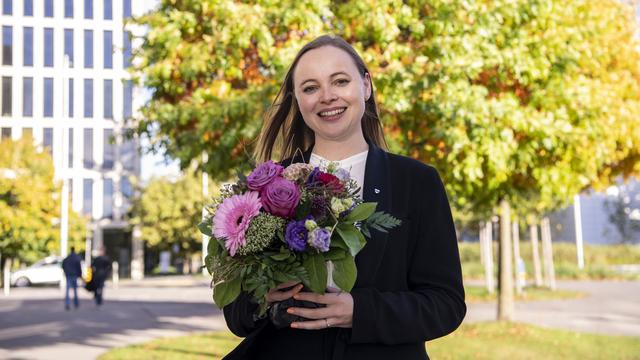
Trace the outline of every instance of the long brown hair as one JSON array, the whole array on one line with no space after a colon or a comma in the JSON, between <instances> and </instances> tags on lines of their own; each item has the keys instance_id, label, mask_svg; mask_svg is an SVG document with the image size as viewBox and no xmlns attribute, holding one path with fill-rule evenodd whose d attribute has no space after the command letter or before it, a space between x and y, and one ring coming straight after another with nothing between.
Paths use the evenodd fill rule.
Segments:
<instances>
[{"instance_id":1,"label":"long brown hair","mask_svg":"<svg viewBox=\"0 0 640 360\"><path fill-rule=\"evenodd\" d=\"M341 49L351 56L362 78L368 73L371 80L371 75L364 62L352 46L339 36L331 35L323 35L306 44L297 54L286 75L283 83L274 101L265 115L263 124L254 153L254 158L259 162L270 160L277 145L280 160L293 157L297 150L304 151L314 143L314 132L305 124L294 95L293 72L300 58L308 51L325 46L332 46ZM362 131L366 141L386 150L387 146L385 141L372 83L371 88L371 95L365 102L365 109L362 119Z\"/></svg>"}]
</instances>

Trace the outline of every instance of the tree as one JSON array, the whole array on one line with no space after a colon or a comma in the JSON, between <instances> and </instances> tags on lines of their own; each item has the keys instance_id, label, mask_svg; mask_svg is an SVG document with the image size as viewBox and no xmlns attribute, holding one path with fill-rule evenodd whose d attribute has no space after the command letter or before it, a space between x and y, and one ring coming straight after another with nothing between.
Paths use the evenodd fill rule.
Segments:
<instances>
[{"instance_id":1,"label":"tree","mask_svg":"<svg viewBox=\"0 0 640 360\"><path fill-rule=\"evenodd\" d=\"M60 215L60 198L61 184L54 181L54 169L51 157L46 152L40 151L34 146L32 138L25 138L18 141L4 140L0 143L0 251L4 261L8 259L16 259L30 263L36 261L45 255L59 251L60 239L59 223ZM70 210L69 243L79 249L84 248L85 220Z\"/></svg>"},{"instance_id":2,"label":"tree","mask_svg":"<svg viewBox=\"0 0 640 360\"><path fill-rule=\"evenodd\" d=\"M135 226L140 226L142 240L146 242L148 246L159 251L172 250L175 245L178 249L178 256L184 257L189 254L201 251L201 236L196 226L201 220L204 201L202 197L201 184L192 172L173 181L161 178L153 178L139 191L139 195L134 198L132 202L130 225Z\"/></svg>"}]
</instances>

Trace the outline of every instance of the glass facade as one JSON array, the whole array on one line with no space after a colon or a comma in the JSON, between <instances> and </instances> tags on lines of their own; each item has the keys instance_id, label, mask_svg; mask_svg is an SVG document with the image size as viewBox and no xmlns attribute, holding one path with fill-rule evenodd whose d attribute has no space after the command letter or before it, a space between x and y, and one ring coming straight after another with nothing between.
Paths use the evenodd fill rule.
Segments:
<instances>
[{"instance_id":1,"label":"glass facade","mask_svg":"<svg viewBox=\"0 0 640 360\"><path fill-rule=\"evenodd\" d=\"M33 77L23 77L23 95L22 99L23 99L22 113L23 117L33 117Z\"/></svg>"},{"instance_id":2,"label":"glass facade","mask_svg":"<svg viewBox=\"0 0 640 360\"><path fill-rule=\"evenodd\" d=\"M115 157L115 144L112 144L113 130L111 129L105 129L103 135L103 164L102 168L108 170L113 169L114 165Z\"/></svg>"},{"instance_id":3,"label":"glass facade","mask_svg":"<svg viewBox=\"0 0 640 360\"><path fill-rule=\"evenodd\" d=\"M93 17L93 0L84 0L84 18L87 19L92 19Z\"/></svg>"},{"instance_id":4,"label":"glass facade","mask_svg":"<svg viewBox=\"0 0 640 360\"><path fill-rule=\"evenodd\" d=\"M104 6L104 10L103 12L105 21L106 20L112 20L113 16L112 11L112 1L110 0L103 0Z\"/></svg>"},{"instance_id":5,"label":"glass facade","mask_svg":"<svg viewBox=\"0 0 640 360\"><path fill-rule=\"evenodd\" d=\"M125 139L120 149L120 162L122 163L123 169L130 171L136 171L136 149L135 142L129 139Z\"/></svg>"},{"instance_id":6,"label":"glass facade","mask_svg":"<svg viewBox=\"0 0 640 360\"><path fill-rule=\"evenodd\" d=\"M73 29L64 29L64 54L68 56L69 60L69 63L70 67L73 67L74 61L74 33Z\"/></svg>"},{"instance_id":7,"label":"glass facade","mask_svg":"<svg viewBox=\"0 0 640 360\"><path fill-rule=\"evenodd\" d=\"M120 183L120 187L122 195L126 198L131 198L133 195L133 188L128 176L122 176L121 179Z\"/></svg>"},{"instance_id":8,"label":"glass facade","mask_svg":"<svg viewBox=\"0 0 640 360\"><path fill-rule=\"evenodd\" d=\"M84 67L87 68L93 68L93 31L91 30L84 30Z\"/></svg>"},{"instance_id":9,"label":"glass facade","mask_svg":"<svg viewBox=\"0 0 640 360\"><path fill-rule=\"evenodd\" d=\"M123 33L123 68L127 68L131 66L132 49L131 40L131 36L129 32L125 31Z\"/></svg>"},{"instance_id":10,"label":"glass facade","mask_svg":"<svg viewBox=\"0 0 640 360\"><path fill-rule=\"evenodd\" d=\"M113 81L105 79L103 85L103 114L105 119L113 119Z\"/></svg>"},{"instance_id":11,"label":"glass facade","mask_svg":"<svg viewBox=\"0 0 640 360\"><path fill-rule=\"evenodd\" d=\"M44 99L43 116L46 117L53 117L53 108L54 86L54 82L53 78L44 78L44 94L43 101Z\"/></svg>"},{"instance_id":12,"label":"glass facade","mask_svg":"<svg viewBox=\"0 0 640 360\"><path fill-rule=\"evenodd\" d=\"M126 19L131 17L132 13L131 0L123 0L123 18L125 18Z\"/></svg>"},{"instance_id":13,"label":"glass facade","mask_svg":"<svg viewBox=\"0 0 640 360\"><path fill-rule=\"evenodd\" d=\"M7 76L2 76L2 87L1 116L12 116L12 78Z\"/></svg>"},{"instance_id":14,"label":"glass facade","mask_svg":"<svg viewBox=\"0 0 640 360\"><path fill-rule=\"evenodd\" d=\"M54 35L53 28L44 28L44 67L54 67Z\"/></svg>"},{"instance_id":15,"label":"glass facade","mask_svg":"<svg viewBox=\"0 0 640 360\"><path fill-rule=\"evenodd\" d=\"M133 100L133 86L131 80L125 80L123 84L123 118L128 119L132 117L132 112L133 108L132 104Z\"/></svg>"},{"instance_id":16,"label":"glass facade","mask_svg":"<svg viewBox=\"0 0 640 360\"><path fill-rule=\"evenodd\" d=\"M24 5L23 12L24 16L33 16L33 0L22 0L24 1Z\"/></svg>"},{"instance_id":17,"label":"glass facade","mask_svg":"<svg viewBox=\"0 0 640 360\"><path fill-rule=\"evenodd\" d=\"M103 61L105 69L113 69L113 40L112 31L106 30L103 34Z\"/></svg>"},{"instance_id":18,"label":"glass facade","mask_svg":"<svg viewBox=\"0 0 640 360\"><path fill-rule=\"evenodd\" d=\"M10 26L2 26L2 65L12 65L13 61L13 28Z\"/></svg>"},{"instance_id":19,"label":"glass facade","mask_svg":"<svg viewBox=\"0 0 640 360\"><path fill-rule=\"evenodd\" d=\"M33 66L33 27L23 27L23 66Z\"/></svg>"},{"instance_id":20,"label":"glass facade","mask_svg":"<svg viewBox=\"0 0 640 360\"><path fill-rule=\"evenodd\" d=\"M89 128L84 128L83 139L84 144L83 149L83 167L86 169L91 169L94 167L93 148L93 129Z\"/></svg>"},{"instance_id":21,"label":"glass facade","mask_svg":"<svg viewBox=\"0 0 640 360\"><path fill-rule=\"evenodd\" d=\"M22 137L25 138L33 138L33 128L29 127L24 127L26 128L22 128Z\"/></svg>"},{"instance_id":22,"label":"glass facade","mask_svg":"<svg viewBox=\"0 0 640 360\"><path fill-rule=\"evenodd\" d=\"M64 0L64 17L67 18L73 18L73 0Z\"/></svg>"},{"instance_id":23,"label":"glass facade","mask_svg":"<svg viewBox=\"0 0 640 360\"><path fill-rule=\"evenodd\" d=\"M93 117L93 79L84 79L84 117L89 118Z\"/></svg>"},{"instance_id":24,"label":"glass facade","mask_svg":"<svg viewBox=\"0 0 640 360\"><path fill-rule=\"evenodd\" d=\"M68 114L67 112L68 117L73 118L74 116L74 81L71 77L68 81Z\"/></svg>"},{"instance_id":25,"label":"glass facade","mask_svg":"<svg viewBox=\"0 0 640 360\"><path fill-rule=\"evenodd\" d=\"M3 9L2 11L3 15L12 15L13 11L13 0L2 0L3 5Z\"/></svg>"},{"instance_id":26,"label":"glass facade","mask_svg":"<svg viewBox=\"0 0 640 360\"><path fill-rule=\"evenodd\" d=\"M2 141L6 140L10 140L12 137L12 129L9 127L2 127L1 131L0 138Z\"/></svg>"},{"instance_id":27,"label":"glass facade","mask_svg":"<svg viewBox=\"0 0 640 360\"><path fill-rule=\"evenodd\" d=\"M74 133L73 128L69 128L68 139L68 161L67 166L70 168L74 167L73 166L73 159L74 145L73 147L74 139Z\"/></svg>"}]
</instances>

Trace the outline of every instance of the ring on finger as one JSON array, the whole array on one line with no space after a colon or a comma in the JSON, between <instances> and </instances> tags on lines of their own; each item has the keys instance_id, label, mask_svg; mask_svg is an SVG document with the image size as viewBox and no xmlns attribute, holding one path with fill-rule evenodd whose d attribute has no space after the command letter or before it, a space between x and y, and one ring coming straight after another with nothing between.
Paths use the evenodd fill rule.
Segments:
<instances>
[{"instance_id":1,"label":"ring on finger","mask_svg":"<svg viewBox=\"0 0 640 360\"><path fill-rule=\"evenodd\" d=\"M329 323L328 319L325 318L326 326L328 329L330 327L330 323Z\"/></svg>"}]
</instances>

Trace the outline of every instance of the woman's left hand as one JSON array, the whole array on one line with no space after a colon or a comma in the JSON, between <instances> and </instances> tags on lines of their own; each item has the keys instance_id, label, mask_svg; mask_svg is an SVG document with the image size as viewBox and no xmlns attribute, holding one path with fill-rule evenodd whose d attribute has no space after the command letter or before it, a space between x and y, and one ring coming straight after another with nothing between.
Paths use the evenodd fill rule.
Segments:
<instances>
[{"instance_id":1,"label":"woman's left hand","mask_svg":"<svg viewBox=\"0 0 640 360\"><path fill-rule=\"evenodd\" d=\"M294 295L294 299L314 302L320 304L325 304L327 307L315 308L308 308L292 307L287 310L288 313L306 318L311 320L291 323L291 327L297 329L305 329L309 330L324 329L330 327L334 327L351 328L353 316L353 299L350 293L339 292L337 289L329 288L330 292L323 295L316 294L311 292L301 292Z\"/></svg>"}]
</instances>

